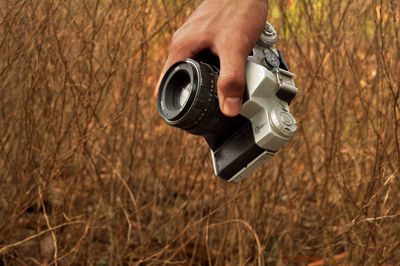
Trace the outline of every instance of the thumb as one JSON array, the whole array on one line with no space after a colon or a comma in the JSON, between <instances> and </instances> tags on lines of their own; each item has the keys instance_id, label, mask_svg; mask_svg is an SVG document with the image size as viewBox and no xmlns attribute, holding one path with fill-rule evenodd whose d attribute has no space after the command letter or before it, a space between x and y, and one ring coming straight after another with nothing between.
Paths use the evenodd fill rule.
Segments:
<instances>
[{"instance_id":1,"label":"thumb","mask_svg":"<svg viewBox=\"0 0 400 266\"><path fill-rule=\"evenodd\" d=\"M244 91L245 83L245 74L244 74L247 55L246 53L242 53L233 52L230 50L219 54L220 61L221 65L220 70L220 74L217 85L218 91L218 96L220 108L223 114L230 117L238 115L240 112Z\"/></svg>"}]
</instances>

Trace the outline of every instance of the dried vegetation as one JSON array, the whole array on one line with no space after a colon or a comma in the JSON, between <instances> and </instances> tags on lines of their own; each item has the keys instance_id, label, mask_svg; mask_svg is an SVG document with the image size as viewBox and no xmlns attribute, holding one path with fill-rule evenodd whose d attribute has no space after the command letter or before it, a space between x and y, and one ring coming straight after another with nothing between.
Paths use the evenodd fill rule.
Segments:
<instances>
[{"instance_id":1,"label":"dried vegetation","mask_svg":"<svg viewBox=\"0 0 400 266\"><path fill-rule=\"evenodd\" d=\"M352 265L397 264L400 260L400 163L400 36L400 3L395 0L368 1L354 0L333 1L329 0L271 1L270 19L281 37L278 45L283 51L300 91L291 106L300 127L294 138L260 169L239 185L226 184L214 177L208 149L203 139L186 134L163 124L156 112L153 89L167 54L168 44L172 34L190 14L199 1L140 0L123 1L1 0L0 8L0 265L70 265L220 265L267 264L271 265L340 264Z\"/></svg>"}]
</instances>

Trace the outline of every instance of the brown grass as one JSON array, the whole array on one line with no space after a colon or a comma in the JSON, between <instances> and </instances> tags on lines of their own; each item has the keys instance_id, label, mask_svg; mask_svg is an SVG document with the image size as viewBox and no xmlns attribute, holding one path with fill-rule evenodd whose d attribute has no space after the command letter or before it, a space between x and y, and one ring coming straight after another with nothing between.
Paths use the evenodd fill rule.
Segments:
<instances>
[{"instance_id":1,"label":"brown grass","mask_svg":"<svg viewBox=\"0 0 400 266\"><path fill-rule=\"evenodd\" d=\"M394 0L369 1L353 0L333 1L329 0L271 1L270 20L277 30L280 38L278 45L283 52L300 90L291 107L300 127L294 138L260 169L238 185L224 183L214 176L208 148L204 140L165 125L158 116L152 93L167 53L169 39L200 1L120 1L2 0L0 7L0 265L70 264L89 265L268 265L343 264L348 265L397 264L400 260L400 168L400 37L400 3Z\"/></svg>"}]
</instances>

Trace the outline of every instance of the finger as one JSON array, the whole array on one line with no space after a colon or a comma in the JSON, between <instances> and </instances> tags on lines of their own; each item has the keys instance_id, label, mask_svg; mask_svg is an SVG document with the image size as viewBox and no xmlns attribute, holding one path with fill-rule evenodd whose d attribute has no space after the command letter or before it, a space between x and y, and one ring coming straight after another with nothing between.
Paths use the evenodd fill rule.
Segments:
<instances>
[{"instance_id":1,"label":"finger","mask_svg":"<svg viewBox=\"0 0 400 266\"><path fill-rule=\"evenodd\" d=\"M218 89L218 97L221 111L224 115L232 117L240 113L241 105L244 92L245 82L245 65L248 53L241 51L233 51L228 49L224 49L219 55L221 65L220 70L220 74L217 85Z\"/></svg>"}]
</instances>

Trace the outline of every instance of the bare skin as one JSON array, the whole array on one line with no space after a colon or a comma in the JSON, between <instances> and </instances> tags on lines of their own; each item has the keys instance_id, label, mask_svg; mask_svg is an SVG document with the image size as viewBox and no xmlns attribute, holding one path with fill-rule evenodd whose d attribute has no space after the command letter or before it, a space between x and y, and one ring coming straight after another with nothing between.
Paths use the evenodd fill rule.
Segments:
<instances>
[{"instance_id":1,"label":"bare skin","mask_svg":"<svg viewBox=\"0 0 400 266\"><path fill-rule=\"evenodd\" d=\"M160 77L154 95L156 97L161 79L168 68L177 61L187 58L193 58L202 50L209 49L219 57L221 67L217 86L218 90L218 97L221 111L227 116L234 116L239 114L244 91L245 81L244 71L246 59L262 31L264 26L268 9L267 0L204 0L192 14L189 18L175 33L172 38L170 48L169 55Z\"/></svg>"}]
</instances>

